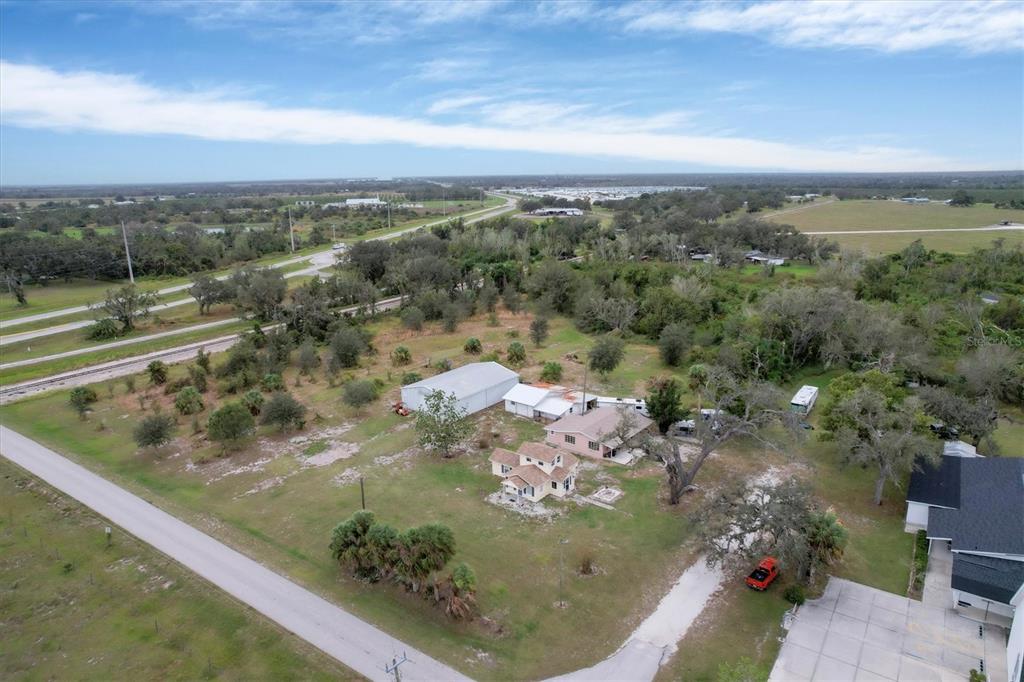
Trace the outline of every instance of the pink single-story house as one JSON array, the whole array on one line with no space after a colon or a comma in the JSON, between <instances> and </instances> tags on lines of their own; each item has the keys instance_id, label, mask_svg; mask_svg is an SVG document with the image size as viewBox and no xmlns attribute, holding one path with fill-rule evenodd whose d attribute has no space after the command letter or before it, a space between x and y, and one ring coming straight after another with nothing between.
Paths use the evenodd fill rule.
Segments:
<instances>
[{"instance_id":1,"label":"pink single-story house","mask_svg":"<svg viewBox=\"0 0 1024 682\"><path fill-rule=\"evenodd\" d=\"M635 413L631 413L632 425L623 440L616 436L615 432L622 418L623 409L612 407L599 407L581 415L568 415L546 426L547 434L545 440L549 444L589 458L610 460L627 464L632 459L623 452L637 435L651 428L654 423L651 419Z\"/></svg>"},{"instance_id":2,"label":"pink single-story house","mask_svg":"<svg viewBox=\"0 0 1024 682\"><path fill-rule=\"evenodd\" d=\"M574 455L541 443L526 442L522 444L516 452L496 447L489 459L493 474L502 478L502 487L505 493L514 498L523 498L536 503L550 494L563 499L574 490L580 462Z\"/></svg>"}]
</instances>

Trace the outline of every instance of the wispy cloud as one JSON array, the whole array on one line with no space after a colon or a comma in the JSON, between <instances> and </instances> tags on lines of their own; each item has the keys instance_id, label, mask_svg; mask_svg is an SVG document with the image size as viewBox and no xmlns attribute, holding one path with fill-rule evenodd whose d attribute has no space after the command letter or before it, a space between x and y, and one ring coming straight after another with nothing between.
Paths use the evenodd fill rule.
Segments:
<instances>
[{"instance_id":1,"label":"wispy cloud","mask_svg":"<svg viewBox=\"0 0 1024 682\"><path fill-rule=\"evenodd\" d=\"M824 171L878 171L955 169L967 166L932 154L889 146L854 144L842 147L784 143L739 136L697 136L642 130L593 129L574 124L572 119L553 118L534 125L459 124L443 125L428 120L366 114L334 109L272 107L258 101L226 98L212 91L181 92L156 88L129 76L88 71L60 72L45 67L0 61L0 115L8 125L59 130L83 130L125 135L177 135L211 140L313 144L356 144L395 143L427 147L550 153L590 157L610 157L736 168Z\"/></svg>"},{"instance_id":2,"label":"wispy cloud","mask_svg":"<svg viewBox=\"0 0 1024 682\"><path fill-rule=\"evenodd\" d=\"M726 32L762 37L778 45L805 48L864 48L889 52L902 52L941 47L960 48L976 53L1024 49L1024 6L1016 0L979 0L959 2L944 0L816 0L812 2L788 0L750 3L658 3L636 1L620 7L616 14L627 31L669 34L700 32Z\"/></svg>"}]
</instances>

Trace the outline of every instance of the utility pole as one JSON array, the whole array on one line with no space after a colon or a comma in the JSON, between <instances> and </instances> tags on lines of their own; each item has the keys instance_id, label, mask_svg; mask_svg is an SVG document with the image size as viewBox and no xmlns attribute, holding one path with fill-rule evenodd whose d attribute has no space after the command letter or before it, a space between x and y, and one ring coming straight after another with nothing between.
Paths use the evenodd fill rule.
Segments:
<instances>
[{"instance_id":1,"label":"utility pole","mask_svg":"<svg viewBox=\"0 0 1024 682\"><path fill-rule=\"evenodd\" d=\"M385 672L389 675L394 675L394 682L400 682L401 678L399 668L398 667L409 660L405 652L404 651L400 660L397 656L393 657L391 662L385 665Z\"/></svg>"},{"instance_id":2,"label":"utility pole","mask_svg":"<svg viewBox=\"0 0 1024 682\"><path fill-rule=\"evenodd\" d=\"M361 475L359 481L360 485L361 505L362 510L366 510L365 499L364 479Z\"/></svg>"},{"instance_id":3,"label":"utility pole","mask_svg":"<svg viewBox=\"0 0 1024 682\"><path fill-rule=\"evenodd\" d=\"M445 217L447 213L446 192L446 188L443 188L442 192L443 200L443 214Z\"/></svg>"},{"instance_id":4,"label":"utility pole","mask_svg":"<svg viewBox=\"0 0 1024 682\"><path fill-rule=\"evenodd\" d=\"M588 359L590 358L586 357L584 359L585 371L584 375L582 405L581 411L581 415L586 413L587 405L587 385L589 365Z\"/></svg>"},{"instance_id":5,"label":"utility pole","mask_svg":"<svg viewBox=\"0 0 1024 682\"><path fill-rule=\"evenodd\" d=\"M295 252L295 244L293 224L290 209L290 207L287 209L288 213L289 228L290 234L291 248L291 252Z\"/></svg>"},{"instance_id":6,"label":"utility pole","mask_svg":"<svg viewBox=\"0 0 1024 682\"><path fill-rule=\"evenodd\" d=\"M122 219L121 223L123 240L126 252L128 270L130 281L134 285L134 278L129 247L126 232L125 222Z\"/></svg>"},{"instance_id":7,"label":"utility pole","mask_svg":"<svg viewBox=\"0 0 1024 682\"><path fill-rule=\"evenodd\" d=\"M337 241L336 232L336 224L332 224L332 242L336 242Z\"/></svg>"},{"instance_id":8,"label":"utility pole","mask_svg":"<svg viewBox=\"0 0 1024 682\"><path fill-rule=\"evenodd\" d=\"M390 231L392 226L391 217L391 202L390 197L387 202L387 226Z\"/></svg>"},{"instance_id":9,"label":"utility pole","mask_svg":"<svg viewBox=\"0 0 1024 682\"><path fill-rule=\"evenodd\" d=\"M560 546L559 569L559 601L558 605L563 608L566 606L566 602L564 594L564 551L565 545L570 541L566 538L561 538L559 541Z\"/></svg>"}]
</instances>

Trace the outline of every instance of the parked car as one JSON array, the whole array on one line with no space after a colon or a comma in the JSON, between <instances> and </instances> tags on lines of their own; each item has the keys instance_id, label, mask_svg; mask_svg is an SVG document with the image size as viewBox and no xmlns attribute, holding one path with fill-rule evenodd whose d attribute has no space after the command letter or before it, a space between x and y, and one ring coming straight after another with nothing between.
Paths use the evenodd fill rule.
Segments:
<instances>
[{"instance_id":1,"label":"parked car","mask_svg":"<svg viewBox=\"0 0 1024 682\"><path fill-rule=\"evenodd\" d=\"M752 573L745 580L746 584L753 589L760 591L766 590L771 583L778 577L779 573L777 560L773 557L765 557L759 563Z\"/></svg>"}]
</instances>

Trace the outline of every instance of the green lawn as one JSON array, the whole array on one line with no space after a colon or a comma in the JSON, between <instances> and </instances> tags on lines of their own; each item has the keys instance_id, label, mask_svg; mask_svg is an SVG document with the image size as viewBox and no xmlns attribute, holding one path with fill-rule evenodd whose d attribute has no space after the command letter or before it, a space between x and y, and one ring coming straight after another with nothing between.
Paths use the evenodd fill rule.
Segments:
<instances>
[{"instance_id":1,"label":"green lawn","mask_svg":"<svg viewBox=\"0 0 1024 682\"><path fill-rule=\"evenodd\" d=\"M314 413L306 432L311 442L291 449L287 436L262 432L259 440L225 460L200 437L191 437L188 418L180 419L179 438L160 457L136 452L129 439L139 404L118 382L112 398L103 386L97 408L86 423L73 418L64 391L25 400L0 409L2 423L35 437L129 488L399 636L478 678L539 677L593 664L617 648L682 571L688 529L681 510L664 510L660 501L663 474L656 468L638 471L601 465L582 474L581 491L593 490L600 474L627 492L616 511L554 502L564 514L551 521L528 520L484 502L484 496L499 489L486 461L490 447L444 462L418 452L410 420L387 413L385 406L394 396L398 371L387 366L387 355L397 342L412 346L416 366L449 353L462 363L461 344L471 334L484 339L487 350L507 343L506 328L528 326L529 316L503 316L501 328L486 328L479 320L448 336L435 329L414 336L385 321L378 326L378 357L358 372L384 379L390 392L357 419L339 404L340 390L321 381L291 389ZM458 543L457 561L466 561L478 572L480 610L501 629L450 623L437 608L390 585L369 586L350 579L339 571L325 551L331 527L359 507L359 487L347 470L364 477L368 504L386 521L400 528L433 520L451 525ZM482 417L508 447L541 434L538 425L492 409ZM323 450L322 442L355 450L351 457L324 467L302 467L303 452ZM557 608L560 538L569 538L564 557L567 610ZM575 568L585 554L593 557L601 572L594 577L578 577ZM353 426L342 434L322 435L327 427ZM169 398L156 391L151 394L170 411ZM551 641L576 641L572 647L550 647Z\"/></svg>"},{"instance_id":2,"label":"green lawn","mask_svg":"<svg viewBox=\"0 0 1024 682\"><path fill-rule=\"evenodd\" d=\"M997 209L991 204L977 204L971 207L951 207L940 202L920 205L905 204L897 201L879 200L848 200L829 203L782 215L767 215L767 219L791 225L802 231L909 229L938 229L979 227L988 226L1006 220L1024 223L1024 210Z\"/></svg>"},{"instance_id":3,"label":"green lawn","mask_svg":"<svg viewBox=\"0 0 1024 682\"><path fill-rule=\"evenodd\" d=\"M280 629L146 545L114 528L112 545L107 548L103 529L106 521L7 462L0 459L0 606L5 630L0 648L0 677L10 680L90 679L160 679L191 680L224 677L228 679L321 680L353 679L357 676L307 644Z\"/></svg>"},{"instance_id":4,"label":"green lawn","mask_svg":"<svg viewBox=\"0 0 1024 682\"><path fill-rule=\"evenodd\" d=\"M968 253L977 248L988 248L996 239L1001 239L1009 246L1024 244L1024 231L997 231L949 232L866 234L828 235L827 239L834 241L844 247L876 254L894 253L901 250L916 240L920 239L925 248L948 253Z\"/></svg>"}]
</instances>

